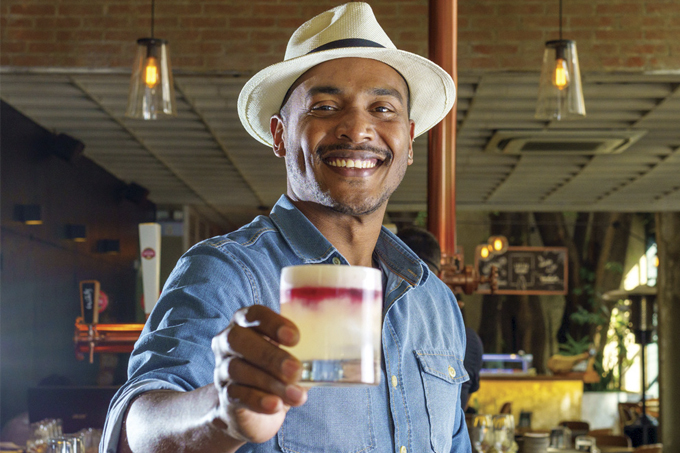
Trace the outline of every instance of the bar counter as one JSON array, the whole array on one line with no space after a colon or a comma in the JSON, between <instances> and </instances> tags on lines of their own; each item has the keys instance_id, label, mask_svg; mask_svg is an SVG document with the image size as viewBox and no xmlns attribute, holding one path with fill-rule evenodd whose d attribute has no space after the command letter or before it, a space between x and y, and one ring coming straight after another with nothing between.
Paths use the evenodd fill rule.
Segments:
<instances>
[{"instance_id":1,"label":"bar counter","mask_svg":"<svg viewBox=\"0 0 680 453\"><path fill-rule=\"evenodd\" d=\"M498 375L483 375L480 379L480 389L470 396L469 406L477 409L478 413L497 414L505 403L512 403L512 413L518 423L522 412L531 412L531 430L549 430L565 420L580 420L584 385L580 377L509 375Z\"/></svg>"}]
</instances>

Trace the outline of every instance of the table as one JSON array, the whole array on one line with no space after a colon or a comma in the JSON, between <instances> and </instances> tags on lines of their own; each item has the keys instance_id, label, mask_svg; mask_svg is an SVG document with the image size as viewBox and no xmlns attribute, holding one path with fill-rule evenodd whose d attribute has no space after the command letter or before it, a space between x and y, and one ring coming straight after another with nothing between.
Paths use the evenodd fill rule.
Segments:
<instances>
[{"instance_id":1,"label":"table","mask_svg":"<svg viewBox=\"0 0 680 453\"><path fill-rule=\"evenodd\" d=\"M598 446L599 450L600 448L601 453L630 453L634 451L634 448L630 447L612 446L604 446L600 447Z\"/></svg>"},{"instance_id":2,"label":"table","mask_svg":"<svg viewBox=\"0 0 680 453\"><path fill-rule=\"evenodd\" d=\"M601 447L597 447L601 453L632 453L635 449L630 447L610 446L603 446ZM574 449L557 449L548 447L547 453L584 453Z\"/></svg>"}]
</instances>

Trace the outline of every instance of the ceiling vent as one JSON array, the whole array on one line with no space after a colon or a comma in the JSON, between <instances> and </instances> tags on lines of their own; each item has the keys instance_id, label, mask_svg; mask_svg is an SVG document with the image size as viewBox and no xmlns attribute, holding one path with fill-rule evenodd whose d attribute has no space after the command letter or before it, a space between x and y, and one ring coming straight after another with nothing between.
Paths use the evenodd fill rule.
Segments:
<instances>
[{"instance_id":1,"label":"ceiling vent","mask_svg":"<svg viewBox=\"0 0 680 453\"><path fill-rule=\"evenodd\" d=\"M605 131L599 130L577 131L530 131L526 130L522 131L498 130L493 134L484 151L509 154L556 155L554 154L572 155L613 154L620 153L630 146L646 134L647 130L625 131Z\"/></svg>"}]
</instances>

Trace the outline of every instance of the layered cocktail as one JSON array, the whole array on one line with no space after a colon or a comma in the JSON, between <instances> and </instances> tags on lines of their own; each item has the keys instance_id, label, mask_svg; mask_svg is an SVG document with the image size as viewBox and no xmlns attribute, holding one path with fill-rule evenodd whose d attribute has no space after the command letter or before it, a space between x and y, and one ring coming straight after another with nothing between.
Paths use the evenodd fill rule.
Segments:
<instances>
[{"instance_id":1,"label":"layered cocktail","mask_svg":"<svg viewBox=\"0 0 680 453\"><path fill-rule=\"evenodd\" d=\"M281 314L295 323L300 331L300 342L289 350L303 363L302 383L313 385L334 384L379 384L382 310L382 273L378 270L366 267L333 265L303 265L287 267L282 270L280 292Z\"/></svg>"}]
</instances>

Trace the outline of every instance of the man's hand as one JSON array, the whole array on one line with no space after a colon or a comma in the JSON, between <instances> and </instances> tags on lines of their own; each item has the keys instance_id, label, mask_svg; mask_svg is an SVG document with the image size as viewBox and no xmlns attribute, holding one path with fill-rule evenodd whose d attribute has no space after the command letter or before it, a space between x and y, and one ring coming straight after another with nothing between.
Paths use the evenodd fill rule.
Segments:
<instances>
[{"instance_id":1,"label":"man's hand","mask_svg":"<svg viewBox=\"0 0 680 453\"><path fill-rule=\"evenodd\" d=\"M293 346L299 341L299 331L292 322L264 306L255 305L237 311L228 327L212 339L212 347L215 357L214 383L219 395L218 418L227 425L223 428L230 437L247 442L261 443L272 438L280 428L290 406L301 406L307 399L307 391L296 384L300 376L301 363L278 345Z\"/></svg>"}]
</instances>

